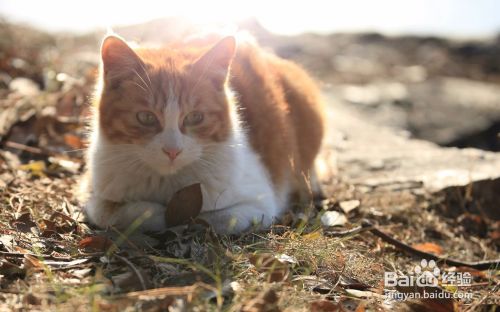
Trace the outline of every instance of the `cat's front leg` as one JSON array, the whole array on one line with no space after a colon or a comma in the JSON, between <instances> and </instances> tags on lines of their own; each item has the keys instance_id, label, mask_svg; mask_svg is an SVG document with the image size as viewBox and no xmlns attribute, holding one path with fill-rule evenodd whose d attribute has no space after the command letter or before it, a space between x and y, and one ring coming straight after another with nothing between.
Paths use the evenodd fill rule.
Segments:
<instances>
[{"instance_id":1,"label":"cat's front leg","mask_svg":"<svg viewBox=\"0 0 500 312\"><path fill-rule=\"evenodd\" d=\"M96 197L92 197L87 203L85 207L85 213L92 223L102 228L114 227L121 230L125 230L133 227L137 227L142 231L161 231L166 228L165 215L166 206L157 203L146 201L137 201L120 203L111 201Z\"/></svg>"},{"instance_id":2,"label":"cat's front leg","mask_svg":"<svg viewBox=\"0 0 500 312\"><path fill-rule=\"evenodd\" d=\"M258 206L251 203L242 203L223 209L202 212L199 217L205 220L209 223L216 233L229 235L232 234L239 234L245 231L252 230L256 230L270 227L276 217L273 213L271 213L264 207Z\"/></svg>"}]
</instances>

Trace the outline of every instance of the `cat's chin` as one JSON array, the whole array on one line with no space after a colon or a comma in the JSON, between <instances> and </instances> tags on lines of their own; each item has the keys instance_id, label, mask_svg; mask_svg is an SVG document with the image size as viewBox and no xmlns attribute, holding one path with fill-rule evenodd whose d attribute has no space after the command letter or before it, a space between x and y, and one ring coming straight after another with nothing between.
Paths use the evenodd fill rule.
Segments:
<instances>
[{"instance_id":1,"label":"cat's chin","mask_svg":"<svg viewBox=\"0 0 500 312\"><path fill-rule=\"evenodd\" d=\"M170 168L158 170L157 171L160 175L165 176L173 175L179 172L182 168L181 168L173 167L175 168Z\"/></svg>"},{"instance_id":2,"label":"cat's chin","mask_svg":"<svg viewBox=\"0 0 500 312\"><path fill-rule=\"evenodd\" d=\"M154 167L150 166L150 169L162 176L167 176L176 174L183 169L187 165L171 165L167 166L156 166Z\"/></svg>"}]
</instances>

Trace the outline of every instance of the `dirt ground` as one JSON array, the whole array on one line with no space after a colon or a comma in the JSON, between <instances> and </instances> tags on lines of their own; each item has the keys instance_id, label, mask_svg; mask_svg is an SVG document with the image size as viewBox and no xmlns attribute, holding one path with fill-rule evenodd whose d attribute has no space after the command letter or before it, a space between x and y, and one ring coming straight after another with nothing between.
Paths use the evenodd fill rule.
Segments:
<instances>
[{"instance_id":1,"label":"dirt ground","mask_svg":"<svg viewBox=\"0 0 500 312\"><path fill-rule=\"evenodd\" d=\"M271 230L234 237L218 237L200 221L174 231L142 234L134 232L141 220L124 232L98 230L85 222L75 194L84 168L85 128L96 69L96 37L53 36L3 22L0 29L0 212L0 311L15 311L496 311L500 302L500 271L498 263L500 246L499 179L499 157L497 153L448 149L397 134L400 129L384 128L366 118L366 110L353 109L344 97L330 95L339 91L325 86L325 94L331 115L331 131L323 152L322 182L325 198L311 203L311 214L289 214ZM464 173L468 180L460 184L429 187L443 168L463 168L472 158L477 171ZM416 278L426 271L432 283L416 284ZM391 273L400 276L398 285L390 285ZM425 152L428 158L414 156Z\"/></svg>"}]
</instances>

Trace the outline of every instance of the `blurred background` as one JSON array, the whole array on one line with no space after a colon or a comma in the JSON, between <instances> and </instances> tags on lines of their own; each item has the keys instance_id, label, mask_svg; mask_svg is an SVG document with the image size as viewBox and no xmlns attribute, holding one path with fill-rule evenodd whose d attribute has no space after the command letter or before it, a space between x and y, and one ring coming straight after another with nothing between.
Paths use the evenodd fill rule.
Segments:
<instances>
[{"instance_id":1,"label":"blurred background","mask_svg":"<svg viewBox=\"0 0 500 312\"><path fill-rule=\"evenodd\" d=\"M430 141L442 146L471 147L492 151L500 151L500 4L493 0L449 0L309 1L157 1L58 1L0 0L0 141L3 146L21 154L31 147L50 152L77 151L84 146L83 117L87 115L87 106L92 90L99 58L99 44L108 27L128 40L144 44L164 44L210 28L240 29L250 31L261 44L281 56L301 63L321 84L327 94L376 124L391 128L406 136Z\"/></svg>"},{"instance_id":2,"label":"blurred background","mask_svg":"<svg viewBox=\"0 0 500 312\"><path fill-rule=\"evenodd\" d=\"M380 299L383 292L382 271L413 272L418 259L401 255L406 248L388 245L369 233L345 235L344 229L352 229L365 218L391 236L419 250L465 262L498 258L500 247L500 0L327 0L290 1L92 0L0 0L0 255L0 307L11 304L19 310L76 311L87 308L122 311L126 304L118 294L131 290L187 285L208 302L223 295L228 310L245 305L244 311L262 311L258 306L277 303L305 305L318 296L339 305L318 305L316 310L365 311L365 305L373 310L404 310ZM264 48L302 64L318 81L329 109L325 113L329 131L318 161L318 175L326 199L318 202L318 217L304 226L304 214L282 218L284 226L298 220L300 227L280 227L270 233L220 241L212 235L202 236L188 230L179 235L170 230L158 237L160 248L143 236L137 247L125 249L123 235L113 242L85 225L76 192L85 168L86 129L100 57L99 46L108 28L130 41L147 46L165 44L202 32L243 30L252 33ZM452 273L472 272L474 283L457 289L474 295L473 304L466 306L469 312L486 303L482 311L494 311L498 301L498 273L449 266ZM165 288L158 296L140 292L130 298L133 309L167 309L174 299ZM410 311L460 311L467 305L451 300L441 300L441 290L437 301L424 300ZM456 291L452 275L444 290ZM50 255L54 261L41 263L41 255ZM317 229L313 223L321 220L324 226ZM215 273L205 276L206 267Z\"/></svg>"}]
</instances>

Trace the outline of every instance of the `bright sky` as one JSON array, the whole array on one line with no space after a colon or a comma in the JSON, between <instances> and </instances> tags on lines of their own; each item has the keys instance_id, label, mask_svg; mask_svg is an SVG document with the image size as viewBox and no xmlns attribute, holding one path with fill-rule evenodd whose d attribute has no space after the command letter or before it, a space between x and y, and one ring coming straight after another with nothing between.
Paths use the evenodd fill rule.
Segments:
<instances>
[{"instance_id":1,"label":"bright sky","mask_svg":"<svg viewBox=\"0 0 500 312\"><path fill-rule=\"evenodd\" d=\"M186 16L199 21L216 21L229 22L251 16L257 17L262 24L271 31L284 34L292 34L306 31L325 32L379 31L391 34L407 33L448 35L453 36L488 36L500 32L500 0L494 0L322 0L291 1L261 0L238 1L234 0L202 0L198 1L186 0L123 0L119 1L93 0L76 1L64 0L0 0L0 15L10 20L25 22L50 30L62 31L87 31L97 28L105 28L109 26L138 23L161 17L177 15Z\"/></svg>"}]
</instances>

